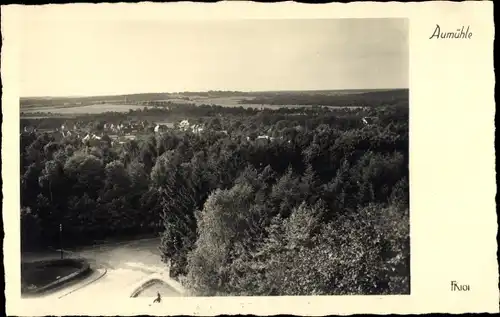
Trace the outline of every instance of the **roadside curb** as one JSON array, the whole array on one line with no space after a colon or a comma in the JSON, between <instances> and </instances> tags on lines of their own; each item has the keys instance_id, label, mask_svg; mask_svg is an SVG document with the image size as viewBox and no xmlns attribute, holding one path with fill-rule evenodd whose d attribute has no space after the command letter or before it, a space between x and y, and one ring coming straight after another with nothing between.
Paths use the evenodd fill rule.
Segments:
<instances>
[{"instance_id":1,"label":"roadside curb","mask_svg":"<svg viewBox=\"0 0 500 317\"><path fill-rule=\"evenodd\" d=\"M63 284L82 276L90 271L90 266L88 262L83 260L64 259L66 260L50 260L38 261L26 262L24 263L34 264L36 263L41 265L46 264L53 264L59 262L59 263L64 262L81 265L81 267L75 272L69 274L46 285L38 288L34 290L26 291L25 294L28 295L33 295L42 293L55 288Z\"/></svg>"},{"instance_id":2,"label":"roadside curb","mask_svg":"<svg viewBox=\"0 0 500 317\"><path fill-rule=\"evenodd\" d=\"M97 281L102 278L107 274L107 270L106 268L102 268L103 271L100 274L100 275L95 278L96 279L91 280L84 284L58 297L58 299L60 299L66 296L70 295L75 292Z\"/></svg>"},{"instance_id":3,"label":"roadside curb","mask_svg":"<svg viewBox=\"0 0 500 317\"><path fill-rule=\"evenodd\" d=\"M164 275L160 273L154 273L133 284L135 285L130 295L131 298L137 298L138 295L148 287L158 282L166 284L170 288L181 296L186 296L186 291L179 285L178 285L169 279L164 277Z\"/></svg>"}]
</instances>

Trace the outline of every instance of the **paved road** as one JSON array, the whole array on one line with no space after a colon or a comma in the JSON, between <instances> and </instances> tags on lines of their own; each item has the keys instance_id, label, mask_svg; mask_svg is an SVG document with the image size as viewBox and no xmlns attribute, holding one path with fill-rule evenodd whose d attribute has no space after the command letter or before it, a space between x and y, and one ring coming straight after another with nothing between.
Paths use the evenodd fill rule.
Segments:
<instances>
[{"instance_id":1,"label":"paved road","mask_svg":"<svg viewBox=\"0 0 500 317\"><path fill-rule=\"evenodd\" d=\"M165 264L161 262L161 258L158 249L159 239L143 239L130 242L123 242L71 250L65 250L65 257L82 257L88 260L94 272L85 279L56 291L45 295L45 297L58 298L78 297L87 298L97 296L111 298L115 297L124 298L129 298L132 293L142 282L153 276L161 276L168 281L168 269ZM54 257L56 253L48 255L39 255L33 254L22 257L25 259L42 259L42 257ZM160 295L165 297L172 296L181 296L173 287L170 292L166 292Z\"/></svg>"}]
</instances>

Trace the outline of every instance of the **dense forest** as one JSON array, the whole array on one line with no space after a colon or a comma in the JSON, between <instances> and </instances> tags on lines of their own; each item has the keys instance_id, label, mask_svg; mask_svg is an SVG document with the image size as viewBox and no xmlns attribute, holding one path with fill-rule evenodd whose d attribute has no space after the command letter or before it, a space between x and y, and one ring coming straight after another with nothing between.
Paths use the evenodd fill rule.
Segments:
<instances>
[{"instance_id":1,"label":"dense forest","mask_svg":"<svg viewBox=\"0 0 500 317\"><path fill-rule=\"evenodd\" d=\"M158 119L187 118L204 124L207 128L201 133L172 129L160 134L149 133L118 146L105 142L90 145L71 135L57 141L50 133L22 133L20 155L22 248L25 250L59 244L59 224L63 224L65 245L90 244L97 240L142 234L157 234L161 236L160 250L165 263L170 265L170 274L197 295L409 294L409 141L408 100L405 104L355 109L330 109L322 107L270 110L163 104L122 114L110 113L78 116L72 119L89 123L139 119ZM61 124L61 118L26 119L20 124L55 127ZM361 121L366 116L378 119L371 124ZM261 134L274 138L257 138Z\"/></svg>"},{"instance_id":2,"label":"dense forest","mask_svg":"<svg viewBox=\"0 0 500 317\"><path fill-rule=\"evenodd\" d=\"M21 110L26 109L42 107L67 106L76 106L111 103L130 104L171 101L171 99L180 99L189 100L192 98L222 98L231 97L239 99L241 104L253 104L290 105L298 104L303 105L336 106L344 106L348 103L362 106L360 102L367 106L378 106L383 104L400 102L404 104L408 98L409 89L394 89L386 90L377 89L373 90L338 90L284 91L252 92L230 91L187 92L169 93L150 93L104 96L82 97L63 97L55 98L33 97L25 97L20 99L20 104Z\"/></svg>"},{"instance_id":3,"label":"dense forest","mask_svg":"<svg viewBox=\"0 0 500 317\"><path fill-rule=\"evenodd\" d=\"M241 104L259 104L282 105L317 105L335 107L343 107L347 106L360 107L377 107L385 105L389 105L402 106L407 103L408 97L408 89L399 89L397 90L390 90L362 91L355 93L340 93L310 92L306 94L293 92L283 93L265 93L253 98L245 98L240 101Z\"/></svg>"}]
</instances>

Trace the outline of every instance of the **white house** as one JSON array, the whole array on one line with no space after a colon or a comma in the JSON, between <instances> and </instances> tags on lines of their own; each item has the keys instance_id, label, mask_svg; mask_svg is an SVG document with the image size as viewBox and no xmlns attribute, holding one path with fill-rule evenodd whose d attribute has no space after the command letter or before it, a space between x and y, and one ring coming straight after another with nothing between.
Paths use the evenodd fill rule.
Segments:
<instances>
[{"instance_id":1,"label":"white house","mask_svg":"<svg viewBox=\"0 0 500 317\"><path fill-rule=\"evenodd\" d=\"M183 130L187 130L190 126L189 121L187 120L182 120L179 124L179 128Z\"/></svg>"},{"instance_id":2,"label":"white house","mask_svg":"<svg viewBox=\"0 0 500 317\"><path fill-rule=\"evenodd\" d=\"M91 138L89 134L87 134L83 139L82 137L82 141L83 143L89 140L91 139L89 138Z\"/></svg>"},{"instance_id":3,"label":"white house","mask_svg":"<svg viewBox=\"0 0 500 317\"><path fill-rule=\"evenodd\" d=\"M364 117L363 119L362 117L362 122L366 125L370 125L374 123L378 119L375 117Z\"/></svg>"},{"instance_id":4,"label":"white house","mask_svg":"<svg viewBox=\"0 0 500 317\"><path fill-rule=\"evenodd\" d=\"M195 124L194 126L193 124L191 128L193 133L198 133L198 134L202 132L204 129L205 128L201 125Z\"/></svg>"},{"instance_id":5,"label":"white house","mask_svg":"<svg viewBox=\"0 0 500 317\"><path fill-rule=\"evenodd\" d=\"M87 134L82 140L83 144L84 143L89 140L92 139L97 140L101 140L101 137L94 134L90 135L92 134Z\"/></svg>"}]
</instances>

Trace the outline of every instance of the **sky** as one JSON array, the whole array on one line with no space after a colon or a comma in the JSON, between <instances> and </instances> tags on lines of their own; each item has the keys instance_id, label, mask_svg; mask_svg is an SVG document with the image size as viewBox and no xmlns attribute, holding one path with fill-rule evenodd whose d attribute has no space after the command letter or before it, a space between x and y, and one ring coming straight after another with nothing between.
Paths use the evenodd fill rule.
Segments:
<instances>
[{"instance_id":1,"label":"sky","mask_svg":"<svg viewBox=\"0 0 500 317\"><path fill-rule=\"evenodd\" d=\"M224 90L250 91L403 88L409 88L409 64L408 21L403 19L244 20L168 21L150 20L108 20L34 19L23 23L17 34L19 54L20 95L24 97L31 96L82 96L137 93Z\"/></svg>"}]
</instances>

